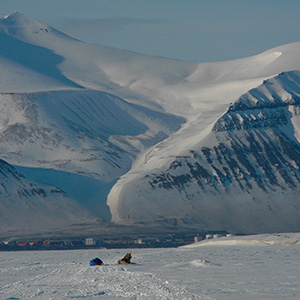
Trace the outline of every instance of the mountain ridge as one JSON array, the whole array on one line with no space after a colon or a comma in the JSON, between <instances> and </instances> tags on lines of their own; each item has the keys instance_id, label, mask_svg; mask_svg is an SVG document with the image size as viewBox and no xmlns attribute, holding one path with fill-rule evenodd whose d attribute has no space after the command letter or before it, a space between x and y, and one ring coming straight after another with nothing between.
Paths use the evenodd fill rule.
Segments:
<instances>
[{"instance_id":1,"label":"mountain ridge","mask_svg":"<svg viewBox=\"0 0 300 300\"><path fill-rule=\"evenodd\" d=\"M84 43L66 35L49 26L16 12L0 20L0 41L3 46L0 50L0 157L16 167L30 181L38 181L67 191L73 205L81 205L101 219L123 225L146 226L153 224L166 227L172 226L172 219L177 218L179 227L227 230L237 232L254 232L299 230L297 197L299 177L298 142L300 136L298 114L300 55L300 42L283 45L254 56L236 60L212 63L193 63L146 55L109 47ZM287 197L287 209L283 208L281 197ZM239 206L239 195L246 205Z\"/></svg>"}]
</instances>

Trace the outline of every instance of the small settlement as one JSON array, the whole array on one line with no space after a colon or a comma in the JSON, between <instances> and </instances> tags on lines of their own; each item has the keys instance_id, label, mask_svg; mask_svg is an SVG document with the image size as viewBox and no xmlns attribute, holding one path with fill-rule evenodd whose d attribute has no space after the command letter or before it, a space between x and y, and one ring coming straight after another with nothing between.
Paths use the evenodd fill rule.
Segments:
<instances>
[{"instance_id":1,"label":"small settlement","mask_svg":"<svg viewBox=\"0 0 300 300\"><path fill-rule=\"evenodd\" d=\"M75 249L108 248L106 249L115 248L149 248L172 247L177 247L201 241L201 240L208 239L218 238L222 236L231 235L225 231L205 231L207 232L191 233L172 233L164 235L154 236L145 236L141 237L133 236L107 237L90 237L84 238L62 239L27 240L12 240L11 239L5 240L6 239L0 240L0 251L21 250L52 250Z\"/></svg>"}]
</instances>

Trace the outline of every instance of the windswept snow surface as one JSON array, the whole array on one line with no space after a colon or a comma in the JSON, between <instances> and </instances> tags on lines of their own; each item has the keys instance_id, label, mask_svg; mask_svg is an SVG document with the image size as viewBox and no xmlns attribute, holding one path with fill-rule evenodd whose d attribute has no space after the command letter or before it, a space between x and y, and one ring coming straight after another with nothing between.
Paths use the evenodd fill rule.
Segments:
<instances>
[{"instance_id":1,"label":"windswept snow surface","mask_svg":"<svg viewBox=\"0 0 300 300\"><path fill-rule=\"evenodd\" d=\"M217 300L254 300L258 299L287 300L298 300L300 296L300 279L299 245L282 246L279 242L300 237L296 237L289 235L278 237L264 235L264 239L275 242L267 244L244 243L237 237L233 238L237 244L229 244L220 242L208 244L204 247L199 247L201 243L188 247L160 249L128 249L108 250L104 249L94 250L22 252L2 252L0 260L0 299L20 299L24 300L35 299L47 300L86 299L98 299L109 300L113 299L168 300L188 299ZM132 253L134 265L121 266L116 263L127 251ZM93 267L88 266L89 260L100 257L104 262L105 266ZM252 241L261 241L262 237L258 236L251 236Z\"/></svg>"}]
</instances>

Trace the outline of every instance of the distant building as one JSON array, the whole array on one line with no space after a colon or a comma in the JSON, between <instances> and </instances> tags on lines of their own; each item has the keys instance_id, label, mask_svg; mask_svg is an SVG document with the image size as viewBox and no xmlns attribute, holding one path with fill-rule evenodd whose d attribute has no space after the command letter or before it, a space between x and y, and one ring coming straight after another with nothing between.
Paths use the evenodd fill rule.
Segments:
<instances>
[{"instance_id":1,"label":"distant building","mask_svg":"<svg viewBox=\"0 0 300 300\"><path fill-rule=\"evenodd\" d=\"M87 246L91 246L102 245L103 243L103 241L99 239L95 238L86 238L85 241L85 245Z\"/></svg>"},{"instance_id":2,"label":"distant building","mask_svg":"<svg viewBox=\"0 0 300 300\"><path fill-rule=\"evenodd\" d=\"M207 239L218 238L224 236L226 236L227 232L225 231L207 231L206 234L205 238Z\"/></svg>"},{"instance_id":3,"label":"distant building","mask_svg":"<svg viewBox=\"0 0 300 300\"><path fill-rule=\"evenodd\" d=\"M198 236L195 236L194 239L195 244L196 243L202 240L202 238Z\"/></svg>"},{"instance_id":4,"label":"distant building","mask_svg":"<svg viewBox=\"0 0 300 300\"><path fill-rule=\"evenodd\" d=\"M196 243L204 239L205 239L205 234L202 232L196 234L198 235L194 237L194 242Z\"/></svg>"},{"instance_id":5,"label":"distant building","mask_svg":"<svg viewBox=\"0 0 300 300\"><path fill-rule=\"evenodd\" d=\"M9 247L13 247L17 246L17 245L16 241L3 241L4 245L8 246Z\"/></svg>"},{"instance_id":6,"label":"distant building","mask_svg":"<svg viewBox=\"0 0 300 300\"><path fill-rule=\"evenodd\" d=\"M236 235L232 233L228 233L227 235L226 233L226 237L231 237Z\"/></svg>"},{"instance_id":7,"label":"distant building","mask_svg":"<svg viewBox=\"0 0 300 300\"><path fill-rule=\"evenodd\" d=\"M43 244L43 242L41 241L29 241L28 244L33 247L38 246L42 246Z\"/></svg>"},{"instance_id":8,"label":"distant building","mask_svg":"<svg viewBox=\"0 0 300 300\"><path fill-rule=\"evenodd\" d=\"M219 238L224 235L218 234L214 234L213 236L214 240L215 238Z\"/></svg>"},{"instance_id":9,"label":"distant building","mask_svg":"<svg viewBox=\"0 0 300 300\"><path fill-rule=\"evenodd\" d=\"M24 247L29 246L29 243L25 242L22 242L18 243L19 248L20 247Z\"/></svg>"},{"instance_id":10,"label":"distant building","mask_svg":"<svg viewBox=\"0 0 300 300\"><path fill-rule=\"evenodd\" d=\"M158 240L154 238L138 238L135 242L135 244L146 245L152 244L159 243L159 240Z\"/></svg>"},{"instance_id":11,"label":"distant building","mask_svg":"<svg viewBox=\"0 0 300 300\"><path fill-rule=\"evenodd\" d=\"M64 246L64 242L60 240L46 240L43 242L43 246L48 247L60 247Z\"/></svg>"}]
</instances>

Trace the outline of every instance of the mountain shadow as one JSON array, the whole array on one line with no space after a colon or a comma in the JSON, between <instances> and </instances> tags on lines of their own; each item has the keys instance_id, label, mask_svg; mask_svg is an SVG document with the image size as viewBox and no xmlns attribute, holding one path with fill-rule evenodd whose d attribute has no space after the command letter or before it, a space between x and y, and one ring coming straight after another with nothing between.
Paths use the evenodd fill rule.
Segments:
<instances>
[{"instance_id":1,"label":"mountain shadow","mask_svg":"<svg viewBox=\"0 0 300 300\"><path fill-rule=\"evenodd\" d=\"M57 66L63 62L64 58L56 54L50 50L39 46L33 45L11 37L5 34L0 33L0 55L7 59L15 62L30 69L59 81L64 84L68 85L75 88L83 88L79 85L65 77L57 67Z\"/></svg>"}]
</instances>

